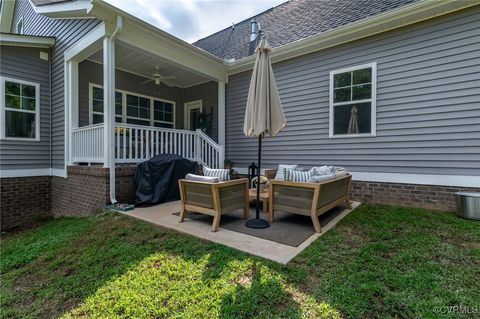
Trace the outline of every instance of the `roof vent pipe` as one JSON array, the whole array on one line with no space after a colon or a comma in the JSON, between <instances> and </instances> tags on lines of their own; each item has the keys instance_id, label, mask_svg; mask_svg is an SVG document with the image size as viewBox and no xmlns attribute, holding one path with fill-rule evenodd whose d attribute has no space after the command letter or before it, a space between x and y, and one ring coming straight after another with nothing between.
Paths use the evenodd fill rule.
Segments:
<instances>
[{"instance_id":1,"label":"roof vent pipe","mask_svg":"<svg viewBox=\"0 0 480 319\"><path fill-rule=\"evenodd\" d=\"M258 23L253 19L251 21L251 31L250 42L252 42L256 40L258 35L259 29Z\"/></svg>"}]
</instances>

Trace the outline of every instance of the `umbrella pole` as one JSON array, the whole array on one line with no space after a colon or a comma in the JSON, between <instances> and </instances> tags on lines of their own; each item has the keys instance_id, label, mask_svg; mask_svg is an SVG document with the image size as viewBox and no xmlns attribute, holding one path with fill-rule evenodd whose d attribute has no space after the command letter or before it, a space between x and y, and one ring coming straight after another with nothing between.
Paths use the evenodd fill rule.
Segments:
<instances>
[{"instance_id":1,"label":"umbrella pole","mask_svg":"<svg viewBox=\"0 0 480 319\"><path fill-rule=\"evenodd\" d=\"M257 220L260 219L259 213L260 207L260 190L261 162L261 152L262 138L263 134L261 134L259 135L258 146L258 165L257 178L257 182L256 187L257 185L257 189L256 209L256 218Z\"/></svg>"},{"instance_id":2,"label":"umbrella pole","mask_svg":"<svg viewBox=\"0 0 480 319\"><path fill-rule=\"evenodd\" d=\"M259 135L258 148L258 164L257 181L256 185L257 189L256 204L256 217L255 219L251 219L246 222L246 226L250 228L258 229L262 229L267 228L271 225L266 220L262 219L260 219L259 210L260 212L260 187L261 165L261 147L262 143L263 133Z\"/></svg>"}]
</instances>

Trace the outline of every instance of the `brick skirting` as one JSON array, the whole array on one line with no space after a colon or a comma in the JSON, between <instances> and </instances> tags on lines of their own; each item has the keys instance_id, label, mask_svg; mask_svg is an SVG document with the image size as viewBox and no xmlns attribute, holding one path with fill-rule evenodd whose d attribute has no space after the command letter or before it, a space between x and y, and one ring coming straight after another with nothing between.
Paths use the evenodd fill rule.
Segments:
<instances>
[{"instance_id":1,"label":"brick skirting","mask_svg":"<svg viewBox=\"0 0 480 319\"><path fill-rule=\"evenodd\" d=\"M422 185L412 184L386 183L357 181L352 181L351 200L358 201L364 203L380 204L429 209L443 211L456 211L455 193L461 191L480 192L480 188L455 187L447 186Z\"/></svg>"},{"instance_id":2,"label":"brick skirting","mask_svg":"<svg viewBox=\"0 0 480 319\"><path fill-rule=\"evenodd\" d=\"M1 229L4 230L19 226L26 226L34 220L56 216L84 216L102 210L109 201L109 170L100 166L71 166L67 168L69 178L55 177L36 177L2 178L0 182L1 189L0 194ZM454 193L461 191L471 191L480 192L480 188L474 188L407 184L352 181L351 199L364 203L381 204L430 209L442 211L455 211L455 198ZM122 166L116 168L116 194L118 202L132 202L135 198L135 187L133 179L136 166Z\"/></svg>"},{"instance_id":3,"label":"brick skirting","mask_svg":"<svg viewBox=\"0 0 480 319\"><path fill-rule=\"evenodd\" d=\"M94 213L103 209L110 202L109 189L109 172L108 168L97 166L69 166L67 169L67 178L56 177L52 177L52 212L54 216L82 216ZM135 198L135 189L133 177L136 167L132 166L122 166L116 168L116 193L117 201L122 202L132 202Z\"/></svg>"},{"instance_id":4,"label":"brick skirting","mask_svg":"<svg viewBox=\"0 0 480 319\"><path fill-rule=\"evenodd\" d=\"M0 179L0 228L2 231L16 227L24 227L29 225L36 221L52 217L51 208L51 176L37 176L35 177L20 177L4 178Z\"/></svg>"}]
</instances>

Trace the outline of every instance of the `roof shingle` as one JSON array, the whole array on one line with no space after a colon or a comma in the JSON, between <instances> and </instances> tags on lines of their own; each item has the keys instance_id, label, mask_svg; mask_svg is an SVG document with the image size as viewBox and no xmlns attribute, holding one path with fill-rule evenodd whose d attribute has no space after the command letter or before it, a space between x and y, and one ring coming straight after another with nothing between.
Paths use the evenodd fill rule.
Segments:
<instances>
[{"instance_id":1,"label":"roof shingle","mask_svg":"<svg viewBox=\"0 0 480 319\"><path fill-rule=\"evenodd\" d=\"M404 6L420 0L291 0L245 20L232 27L224 29L192 44L222 59L240 59L249 55L249 46L251 25L250 21L254 19L260 24L261 30L272 48L278 47L322 32Z\"/></svg>"}]
</instances>

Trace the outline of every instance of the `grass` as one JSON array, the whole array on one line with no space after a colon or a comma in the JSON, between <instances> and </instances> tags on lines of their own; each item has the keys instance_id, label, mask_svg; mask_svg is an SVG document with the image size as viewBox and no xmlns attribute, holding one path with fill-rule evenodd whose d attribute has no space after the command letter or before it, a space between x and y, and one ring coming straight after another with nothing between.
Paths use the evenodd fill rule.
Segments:
<instances>
[{"instance_id":1,"label":"grass","mask_svg":"<svg viewBox=\"0 0 480 319\"><path fill-rule=\"evenodd\" d=\"M158 227L114 213L86 218L62 218L51 221L35 229L3 238L0 267L2 281L0 307L1 318L167 318L472 318L480 314L453 312L435 313L436 307L461 306L480 311L480 222L462 220L450 214L414 209L364 205L353 212L286 266L251 256L232 249Z\"/></svg>"}]
</instances>

